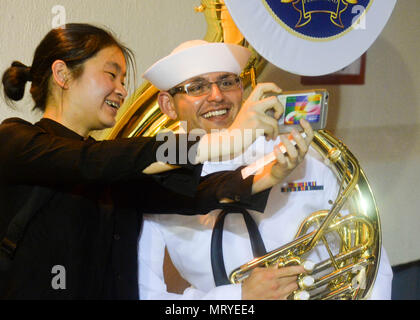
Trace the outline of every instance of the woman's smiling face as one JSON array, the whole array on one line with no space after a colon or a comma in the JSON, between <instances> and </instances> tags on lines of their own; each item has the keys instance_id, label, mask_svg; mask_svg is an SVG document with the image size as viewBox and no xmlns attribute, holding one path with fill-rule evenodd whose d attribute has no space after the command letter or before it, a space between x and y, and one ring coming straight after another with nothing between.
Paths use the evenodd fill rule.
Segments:
<instances>
[{"instance_id":1,"label":"woman's smiling face","mask_svg":"<svg viewBox=\"0 0 420 320\"><path fill-rule=\"evenodd\" d=\"M93 57L87 60L83 65L83 70L82 75L69 83L69 89L67 95L67 105L71 108L72 118L78 122L78 126L90 131L95 130L99 130L115 126L117 112L127 95L124 82L126 74L126 60L121 50L115 46L111 46L101 50Z\"/></svg>"}]
</instances>

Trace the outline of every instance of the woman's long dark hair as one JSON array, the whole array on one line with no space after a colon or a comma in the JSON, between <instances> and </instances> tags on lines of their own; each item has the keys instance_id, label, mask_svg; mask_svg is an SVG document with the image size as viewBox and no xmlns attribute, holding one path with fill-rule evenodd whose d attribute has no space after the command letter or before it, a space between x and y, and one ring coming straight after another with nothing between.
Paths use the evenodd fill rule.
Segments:
<instances>
[{"instance_id":1,"label":"woman's long dark hair","mask_svg":"<svg viewBox=\"0 0 420 320\"><path fill-rule=\"evenodd\" d=\"M135 61L133 52L118 41L110 32L98 27L87 24L67 24L61 28L51 30L44 38L38 46L35 52L32 66L28 67L18 61L14 61L11 66L4 72L2 80L5 98L9 105L13 105L13 101L18 101L23 98L25 90L26 82L31 81L32 83L30 91L35 103L34 109L45 111L46 104L49 91L49 80L52 73L51 67L55 60L63 60L72 73L74 79L82 75L83 69L83 63L87 60L93 57L102 49L112 46L117 46L123 53L129 70L135 78Z\"/></svg>"}]
</instances>

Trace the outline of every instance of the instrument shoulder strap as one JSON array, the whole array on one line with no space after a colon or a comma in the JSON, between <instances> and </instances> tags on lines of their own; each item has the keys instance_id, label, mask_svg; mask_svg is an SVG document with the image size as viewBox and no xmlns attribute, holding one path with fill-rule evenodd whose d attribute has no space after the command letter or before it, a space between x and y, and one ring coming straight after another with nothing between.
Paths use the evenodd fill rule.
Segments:
<instances>
[{"instance_id":1,"label":"instrument shoulder strap","mask_svg":"<svg viewBox=\"0 0 420 320\"><path fill-rule=\"evenodd\" d=\"M237 206L229 206L220 212L217 218L212 232L210 254L214 281L216 286L220 286L230 284L230 282L226 272L223 255L223 239L224 221L226 216L231 213L238 213L242 214L245 221L245 224L249 234L253 254L255 258L265 255L267 252L263 240L256 223L249 212L244 208Z\"/></svg>"}]
</instances>

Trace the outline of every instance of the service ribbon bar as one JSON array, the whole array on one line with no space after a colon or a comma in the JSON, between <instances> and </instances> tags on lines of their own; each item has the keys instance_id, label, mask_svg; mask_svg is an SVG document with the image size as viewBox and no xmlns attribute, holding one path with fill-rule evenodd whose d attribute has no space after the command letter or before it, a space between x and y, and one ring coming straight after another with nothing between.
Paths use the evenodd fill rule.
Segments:
<instances>
[{"instance_id":1,"label":"service ribbon bar","mask_svg":"<svg viewBox=\"0 0 420 320\"><path fill-rule=\"evenodd\" d=\"M287 192L306 191L318 190L322 190L325 188L321 185L317 185L315 181L312 181L308 182L304 182L288 183L287 186L281 188L281 192Z\"/></svg>"}]
</instances>

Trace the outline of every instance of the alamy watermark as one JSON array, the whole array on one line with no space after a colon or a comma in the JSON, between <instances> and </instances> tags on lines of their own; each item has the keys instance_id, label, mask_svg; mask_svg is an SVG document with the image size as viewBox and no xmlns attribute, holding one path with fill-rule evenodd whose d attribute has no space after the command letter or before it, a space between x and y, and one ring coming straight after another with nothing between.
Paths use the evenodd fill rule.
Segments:
<instances>
[{"instance_id":1,"label":"alamy watermark","mask_svg":"<svg viewBox=\"0 0 420 320\"><path fill-rule=\"evenodd\" d=\"M51 287L55 290L65 290L66 288L66 270L64 266L60 265L54 265L52 268L51 272L54 276L52 278L51 283Z\"/></svg>"},{"instance_id":2,"label":"alamy watermark","mask_svg":"<svg viewBox=\"0 0 420 320\"><path fill-rule=\"evenodd\" d=\"M355 14L355 15L352 20L352 25L353 29L358 30L365 30L366 28L366 17L365 12L366 10L364 6L360 5L354 5L352 9L352 13Z\"/></svg>"},{"instance_id":3,"label":"alamy watermark","mask_svg":"<svg viewBox=\"0 0 420 320\"><path fill-rule=\"evenodd\" d=\"M60 28L64 28L64 27L66 23L66 11L64 6L60 5L55 5L54 7L53 5L51 12L53 15L51 25L53 29Z\"/></svg>"},{"instance_id":4,"label":"alamy watermark","mask_svg":"<svg viewBox=\"0 0 420 320\"><path fill-rule=\"evenodd\" d=\"M245 153L242 153L243 149L255 139L255 135L259 136L263 136L265 130L259 129L255 130L251 129L246 129L242 130L238 129L229 130L225 129L214 129L209 132L211 133L208 145L208 150L209 158L213 155L216 157L211 160L221 162L228 161L232 164L236 164L243 165L252 163L265 154L267 150L265 150L266 146L264 139L259 139L248 148ZM184 164L196 162L198 143L191 146L194 142L198 142L200 138L208 132L202 129L186 130L187 126L186 122L180 122L184 132L188 132L188 134L181 134L177 137L172 131L164 132L159 133L156 137L156 141L164 142L157 148L156 155L157 161L169 164ZM239 155L232 159L233 156L226 150L237 150ZM224 151L222 154L222 148Z\"/></svg>"}]
</instances>

